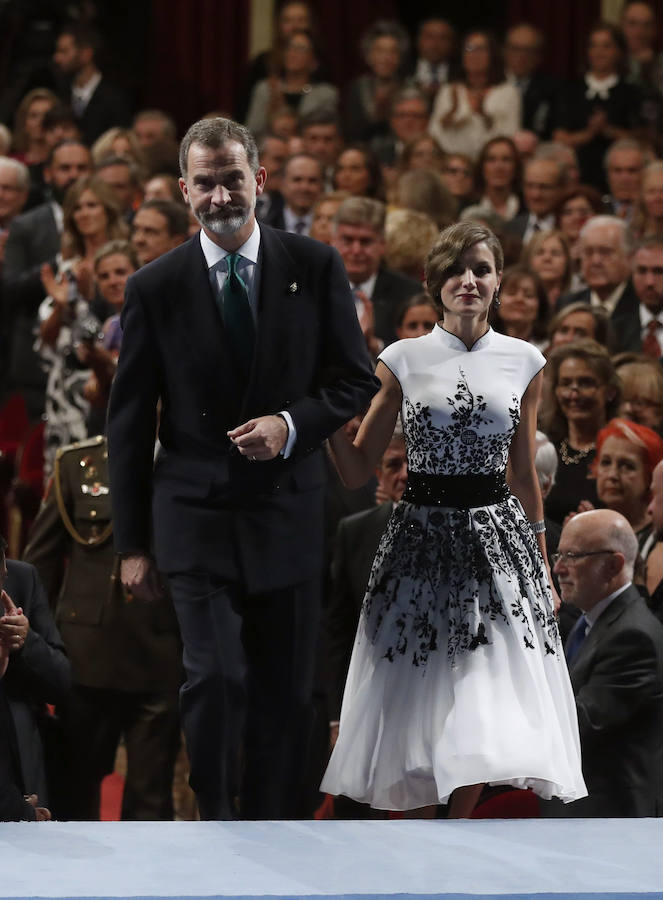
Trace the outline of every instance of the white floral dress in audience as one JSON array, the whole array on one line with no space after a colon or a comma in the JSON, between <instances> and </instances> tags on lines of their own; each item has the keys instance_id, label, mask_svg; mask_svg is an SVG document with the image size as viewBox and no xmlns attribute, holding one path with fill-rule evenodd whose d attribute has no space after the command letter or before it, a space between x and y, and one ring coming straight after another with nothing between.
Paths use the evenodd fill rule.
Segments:
<instances>
[{"instance_id":1,"label":"white floral dress in audience","mask_svg":"<svg viewBox=\"0 0 663 900\"><path fill-rule=\"evenodd\" d=\"M519 500L510 495L503 501L468 509L418 505L402 500L396 507L378 549L362 611L343 700L339 736L321 787L324 792L343 794L381 809L405 810L446 801L456 787L485 782L532 789L543 798L558 797L567 802L585 796L575 705L542 558ZM492 476L505 472L511 440L519 423L521 397L545 361L540 352L527 343L489 330L469 351L457 337L437 325L429 335L392 344L379 357L400 382L409 471L427 475Z\"/></svg>"}]
</instances>

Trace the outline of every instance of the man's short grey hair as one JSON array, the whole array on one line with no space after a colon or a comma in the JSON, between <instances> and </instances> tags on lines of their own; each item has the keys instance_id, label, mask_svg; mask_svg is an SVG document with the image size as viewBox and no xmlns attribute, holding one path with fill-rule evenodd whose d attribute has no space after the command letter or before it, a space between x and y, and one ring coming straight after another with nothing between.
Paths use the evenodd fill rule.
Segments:
<instances>
[{"instance_id":1,"label":"man's short grey hair","mask_svg":"<svg viewBox=\"0 0 663 900\"><path fill-rule=\"evenodd\" d=\"M250 169L255 175L259 167L259 155L255 140L251 132L242 125L230 119L219 117L202 119L196 122L189 128L181 142L179 154L179 160L180 170L183 178L187 177L188 157L189 149L193 143L215 150L229 142L237 142L244 148Z\"/></svg>"},{"instance_id":2,"label":"man's short grey hair","mask_svg":"<svg viewBox=\"0 0 663 900\"><path fill-rule=\"evenodd\" d=\"M29 190L30 180L29 170L26 165L18 160L4 156L0 156L0 166L10 170L14 173L16 181L16 187L25 191Z\"/></svg>"},{"instance_id":3,"label":"man's short grey hair","mask_svg":"<svg viewBox=\"0 0 663 900\"><path fill-rule=\"evenodd\" d=\"M535 468L541 490L542 497L545 498L554 485L558 464L558 457L557 452L553 444L543 432L537 430L536 439Z\"/></svg>"},{"instance_id":4,"label":"man's short grey hair","mask_svg":"<svg viewBox=\"0 0 663 900\"><path fill-rule=\"evenodd\" d=\"M386 207L384 203L370 198L362 197L350 197L341 203L333 219L335 231L341 225L368 226L379 235L384 236L386 215Z\"/></svg>"},{"instance_id":5,"label":"man's short grey hair","mask_svg":"<svg viewBox=\"0 0 663 900\"><path fill-rule=\"evenodd\" d=\"M579 237L581 241L592 231L597 228L609 226L617 229L620 237L620 241L622 249L626 256L631 257L634 251L635 243L631 230L626 222L622 219L618 217L610 215L598 215L590 218L581 229Z\"/></svg>"},{"instance_id":6,"label":"man's short grey hair","mask_svg":"<svg viewBox=\"0 0 663 900\"><path fill-rule=\"evenodd\" d=\"M635 151L640 153L644 166L645 159L645 155L641 144L636 140L632 138L624 138L616 141L609 147L604 156L604 169L607 171L609 167L611 158L613 153L621 151Z\"/></svg>"},{"instance_id":7,"label":"man's short grey hair","mask_svg":"<svg viewBox=\"0 0 663 900\"><path fill-rule=\"evenodd\" d=\"M401 64L409 52L410 46L410 40L408 35L404 28L396 21L383 19L374 22L364 34L361 39L360 47L365 60L367 59L372 47L374 41L382 37L389 37L395 39L398 45Z\"/></svg>"}]
</instances>

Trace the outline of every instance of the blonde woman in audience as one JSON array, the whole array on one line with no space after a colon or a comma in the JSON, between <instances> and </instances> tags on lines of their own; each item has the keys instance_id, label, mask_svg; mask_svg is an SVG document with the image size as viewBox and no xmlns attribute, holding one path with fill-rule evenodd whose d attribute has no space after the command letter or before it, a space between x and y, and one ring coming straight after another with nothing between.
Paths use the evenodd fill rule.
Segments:
<instances>
[{"instance_id":1,"label":"blonde woman in audience","mask_svg":"<svg viewBox=\"0 0 663 900\"><path fill-rule=\"evenodd\" d=\"M465 154L475 159L481 148L490 139L497 136L512 136L521 126L521 97L517 88L505 81L498 46L493 36L484 30L467 33L463 41L461 62L463 73L462 80L443 85L435 100L429 128L430 132L447 152Z\"/></svg>"},{"instance_id":2,"label":"blonde woman in audience","mask_svg":"<svg viewBox=\"0 0 663 900\"><path fill-rule=\"evenodd\" d=\"M572 261L569 246L561 231L554 230L549 232L542 231L534 234L524 249L523 254L523 264L536 273L542 282L547 299L549 310L553 312L560 296L570 290L572 277Z\"/></svg>"},{"instance_id":3,"label":"blonde woman in audience","mask_svg":"<svg viewBox=\"0 0 663 900\"><path fill-rule=\"evenodd\" d=\"M119 127L113 127L104 132L94 143L91 149L93 160L96 165L106 158L112 156L120 156L130 160L141 169L145 167L145 157L139 141L132 130Z\"/></svg>"},{"instance_id":4,"label":"blonde woman in audience","mask_svg":"<svg viewBox=\"0 0 663 900\"><path fill-rule=\"evenodd\" d=\"M425 260L439 233L439 227L427 214L410 209L399 209L389 209L386 216L385 231L386 240L385 261L390 269L398 271L421 282L423 281Z\"/></svg>"},{"instance_id":5,"label":"blonde woman in audience","mask_svg":"<svg viewBox=\"0 0 663 900\"><path fill-rule=\"evenodd\" d=\"M635 354L623 354L613 360L622 386L622 397L619 409L619 415L663 434L663 371L659 361Z\"/></svg>"},{"instance_id":6,"label":"blonde woman in audience","mask_svg":"<svg viewBox=\"0 0 663 900\"><path fill-rule=\"evenodd\" d=\"M42 127L43 118L46 112L59 102L57 96L51 91L45 88L35 88L25 95L18 106L15 116L12 156L29 166L42 164L46 159L48 151Z\"/></svg>"},{"instance_id":7,"label":"blonde woman in audience","mask_svg":"<svg viewBox=\"0 0 663 900\"><path fill-rule=\"evenodd\" d=\"M90 375L86 360L88 348L100 339L101 324L111 310L108 304L95 294L94 261L96 252L110 240L126 238L129 229L123 221L112 189L95 176L87 176L77 180L66 193L63 206L64 229L58 270L55 274L48 263L43 266L41 273L43 287L48 294L38 310L39 334L35 347L41 357L47 374L45 448L45 476L49 477L57 448L86 437L89 406L84 396L84 387Z\"/></svg>"}]
</instances>

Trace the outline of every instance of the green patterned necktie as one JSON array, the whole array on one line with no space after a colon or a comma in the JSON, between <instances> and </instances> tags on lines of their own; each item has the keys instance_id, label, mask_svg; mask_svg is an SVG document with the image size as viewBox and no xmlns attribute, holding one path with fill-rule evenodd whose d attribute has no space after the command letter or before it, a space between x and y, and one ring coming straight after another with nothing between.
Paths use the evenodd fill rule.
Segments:
<instances>
[{"instance_id":1,"label":"green patterned necktie","mask_svg":"<svg viewBox=\"0 0 663 900\"><path fill-rule=\"evenodd\" d=\"M226 256L228 274L225 280L221 294L221 312L223 321L229 340L235 361L241 374L247 379L250 373L253 356L255 339L255 327L250 307L247 286L237 271L237 265L242 256L236 253L231 253Z\"/></svg>"}]
</instances>

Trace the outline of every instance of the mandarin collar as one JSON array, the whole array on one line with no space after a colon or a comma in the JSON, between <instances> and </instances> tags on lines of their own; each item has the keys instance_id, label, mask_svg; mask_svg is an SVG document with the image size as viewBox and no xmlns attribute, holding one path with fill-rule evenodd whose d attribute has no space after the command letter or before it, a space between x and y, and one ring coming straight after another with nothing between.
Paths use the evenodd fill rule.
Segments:
<instances>
[{"instance_id":1,"label":"mandarin collar","mask_svg":"<svg viewBox=\"0 0 663 900\"><path fill-rule=\"evenodd\" d=\"M474 352L481 349L489 344L494 333L491 327L488 328L487 332L475 341L471 348L468 349L464 342L454 334L446 330L440 323L436 323L435 327L438 339L443 345L456 350L467 352Z\"/></svg>"}]
</instances>

